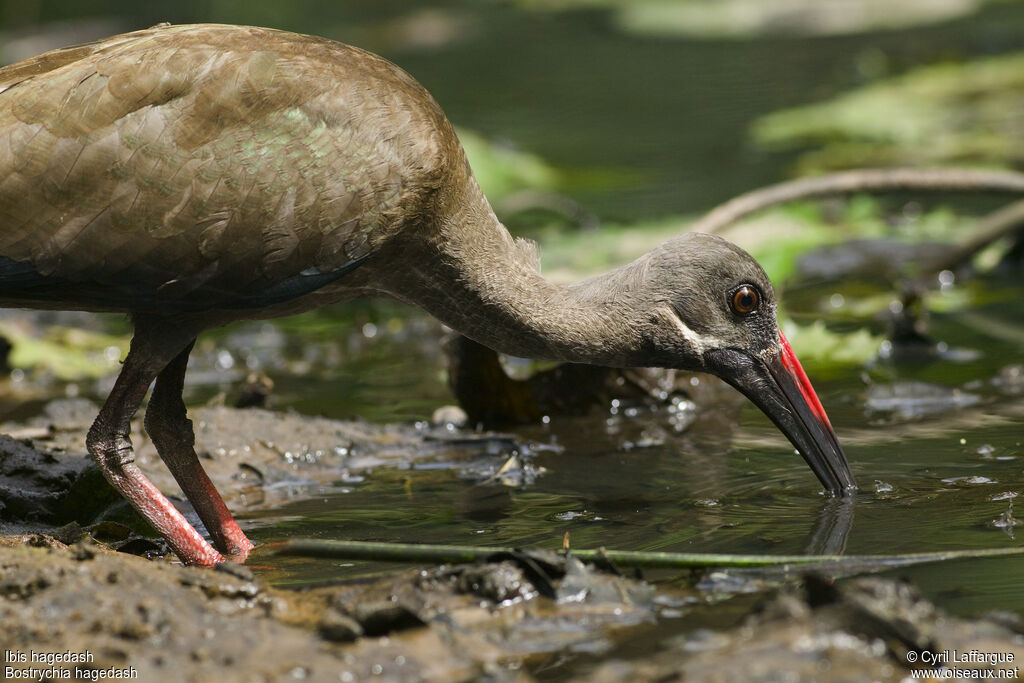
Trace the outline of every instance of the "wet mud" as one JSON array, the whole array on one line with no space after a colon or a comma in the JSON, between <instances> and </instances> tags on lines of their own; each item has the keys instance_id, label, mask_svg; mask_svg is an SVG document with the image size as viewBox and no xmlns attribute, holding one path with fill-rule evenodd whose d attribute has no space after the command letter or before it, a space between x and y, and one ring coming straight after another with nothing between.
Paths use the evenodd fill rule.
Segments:
<instances>
[{"instance_id":1,"label":"wet mud","mask_svg":"<svg viewBox=\"0 0 1024 683\"><path fill-rule=\"evenodd\" d=\"M257 571L235 566L210 570L194 569L112 552L87 540L68 546L41 535L21 540L7 536L0 550L0 623L5 624L5 648L16 653L74 653L92 661L67 664L95 670L127 669L137 671L140 680L357 680L436 681L469 680L531 680L522 669L529 661L572 647L601 648L614 631L657 619L652 588L640 582L591 572L580 565L569 566L551 598L543 598L515 564L506 561L486 567L409 569L375 580L301 591L276 590L259 580ZM30 661L11 665L24 672L47 667Z\"/></svg>"},{"instance_id":2,"label":"wet mud","mask_svg":"<svg viewBox=\"0 0 1024 683\"><path fill-rule=\"evenodd\" d=\"M971 621L950 616L925 599L908 583L877 578L854 579L837 585L817 577L808 577L799 590L784 590L769 597L735 628L722 630L698 629L665 642L662 648L642 660L613 660L602 663L580 678L593 683L627 680L658 681L850 681L896 681L940 678L1018 678L1024 650L1023 624L1017 614L999 613ZM945 667L945 673L936 673L940 665Z\"/></svg>"},{"instance_id":3,"label":"wet mud","mask_svg":"<svg viewBox=\"0 0 1024 683\"><path fill-rule=\"evenodd\" d=\"M376 425L355 421L339 421L264 410L209 406L190 411L202 464L231 509L238 511L269 509L298 496L313 495L319 486L327 486L377 467L403 468L415 462L445 461L457 467L482 471L500 468L513 450L528 451L531 446L499 433L459 433L443 425ZM26 422L0 425L0 508L6 530L36 531L73 521L84 525L107 519L140 521L109 487L84 451L85 435L99 408L87 399L66 399L49 402L41 415ZM179 487L161 461L137 418L132 434L138 464L153 483L190 514Z\"/></svg>"}]
</instances>

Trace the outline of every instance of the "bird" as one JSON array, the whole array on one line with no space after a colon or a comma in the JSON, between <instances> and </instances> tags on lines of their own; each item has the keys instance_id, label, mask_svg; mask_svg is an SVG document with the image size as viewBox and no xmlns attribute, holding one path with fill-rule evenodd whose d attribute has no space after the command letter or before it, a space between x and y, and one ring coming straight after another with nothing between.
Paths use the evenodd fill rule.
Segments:
<instances>
[{"instance_id":1,"label":"bird","mask_svg":"<svg viewBox=\"0 0 1024 683\"><path fill-rule=\"evenodd\" d=\"M199 24L157 26L43 54L0 68L0 307L118 312L129 315L134 332L119 374L86 437L86 448L110 483L160 533L183 564L213 566L227 560L244 562L253 547L199 463L182 393L188 355L200 331L238 320L275 318L365 296L389 297L422 309L455 330L499 352L522 357L614 367L663 367L710 372L735 386L764 412L798 449L830 495L851 496L857 484L821 403L777 322L775 293L765 272L747 252L719 237L697 233L679 235L619 269L565 287L544 279L534 243L510 236L483 195L452 126L432 96L406 72L380 56L324 38L250 26ZM143 426L210 535L207 541L139 470L130 438L130 422L153 385Z\"/></svg>"}]
</instances>

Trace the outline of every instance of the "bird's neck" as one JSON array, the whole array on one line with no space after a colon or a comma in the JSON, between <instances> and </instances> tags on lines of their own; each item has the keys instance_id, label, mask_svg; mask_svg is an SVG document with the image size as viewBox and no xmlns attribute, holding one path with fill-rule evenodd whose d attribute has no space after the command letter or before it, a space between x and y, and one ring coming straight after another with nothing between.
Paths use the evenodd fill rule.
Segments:
<instances>
[{"instance_id":1,"label":"bird's neck","mask_svg":"<svg viewBox=\"0 0 1024 683\"><path fill-rule=\"evenodd\" d=\"M522 357L615 366L635 365L640 343L637 326L630 319L635 310L630 304L632 273L629 266L568 287L549 282L540 274L539 261L532 243L514 239L499 221L471 177L462 196L453 198L450 210L443 211L430 229L416 230L416 237L404 243L397 286L389 287L392 294L429 312L451 328L499 352Z\"/></svg>"}]
</instances>

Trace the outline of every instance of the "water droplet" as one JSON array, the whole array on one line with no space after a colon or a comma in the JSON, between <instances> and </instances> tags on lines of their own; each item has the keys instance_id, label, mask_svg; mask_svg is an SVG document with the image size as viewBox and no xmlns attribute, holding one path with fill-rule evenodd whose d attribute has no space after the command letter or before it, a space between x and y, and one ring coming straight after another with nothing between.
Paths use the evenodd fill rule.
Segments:
<instances>
[{"instance_id":1,"label":"water droplet","mask_svg":"<svg viewBox=\"0 0 1024 683\"><path fill-rule=\"evenodd\" d=\"M976 476L965 476L945 478L941 480L944 483L966 485L975 485L997 483L999 483L995 480L987 477L974 475Z\"/></svg>"},{"instance_id":2,"label":"water droplet","mask_svg":"<svg viewBox=\"0 0 1024 683\"><path fill-rule=\"evenodd\" d=\"M216 367L221 370L226 370L232 368L235 363L233 356L229 351L222 349L217 352L215 363Z\"/></svg>"}]
</instances>

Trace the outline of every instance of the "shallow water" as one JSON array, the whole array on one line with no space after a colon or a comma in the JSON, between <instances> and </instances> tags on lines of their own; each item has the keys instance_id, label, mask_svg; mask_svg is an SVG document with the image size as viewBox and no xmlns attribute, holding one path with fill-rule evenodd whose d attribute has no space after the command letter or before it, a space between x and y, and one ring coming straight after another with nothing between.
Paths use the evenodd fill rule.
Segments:
<instances>
[{"instance_id":1,"label":"shallow water","mask_svg":"<svg viewBox=\"0 0 1024 683\"><path fill-rule=\"evenodd\" d=\"M1010 297L1016 288L993 280L983 298L996 303L933 317L929 331L952 349L975 351L972 361L924 360L879 361L867 372L855 367L814 382L837 430L862 490L848 503L825 498L807 466L755 407L744 404L735 422L734 405L707 409L686 432L674 434L663 410L612 408L584 418L553 418L550 424L516 430L521 437L541 445L521 456L538 474L532 482L488 480L509 454L495 451L475 476L457 472L451 462L427 460L410 469L370 471L363 481L345 482L335 491L248 518L245 522L261 542L303 537L496 545L559 547L565 532L575 547L746 553L804 553L889 554L1014 545L1017 494L1024 492L1024 451L1019 426L1024 407L1024 378L1010 364L1020 358L1020 343L1005 331L1024 318L1024 303ZM1016 578L1024 566L1017 558L904 568L891 573L912 578L943 607L964 614L1024 606L1024 591ZM387 368L379 364L364 382L385 397L396 390L395 378L422 387L437 381L441 361L422 344L424 355ZM280 562L274 577L285 583L309 583L382 570L386 565L288 559ZM348 417L351 397L373 394L372 388L306 380L303 401L322 399L318 411ZM867 398L874 390L908 386L899 401L911 407L917 402L929 406L923 415L870 409ZM979 319L998 324L999 336L990 336L969 324ZM716 588L743 589L740 579ZM976 398L971 406L961 399L966 393ZM671 579L670 573L654 573L653 578Z\"/></svg>"}]
</instances>

